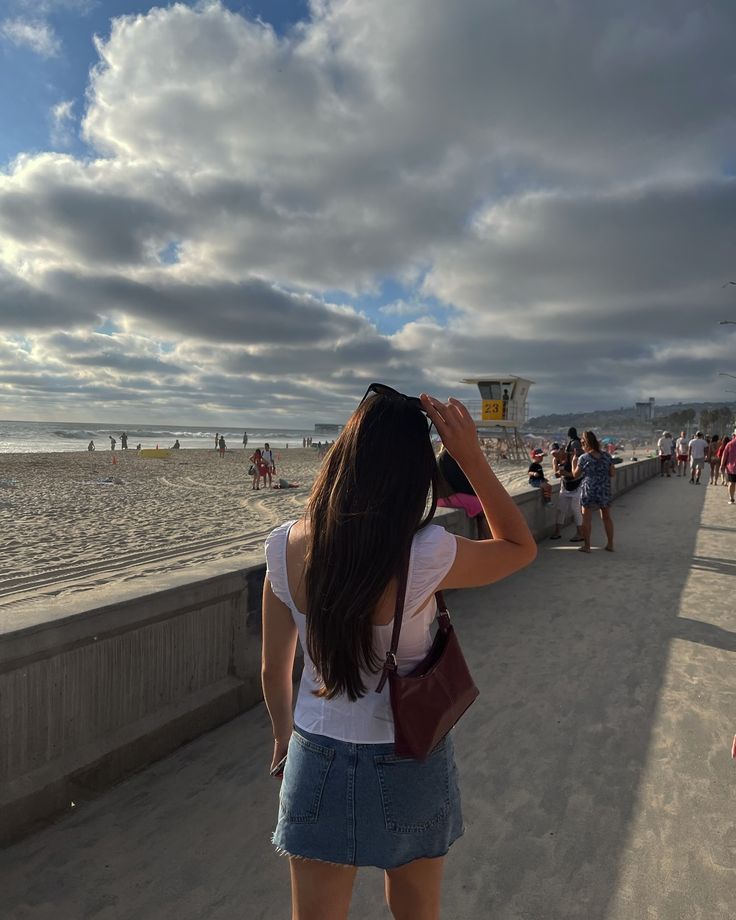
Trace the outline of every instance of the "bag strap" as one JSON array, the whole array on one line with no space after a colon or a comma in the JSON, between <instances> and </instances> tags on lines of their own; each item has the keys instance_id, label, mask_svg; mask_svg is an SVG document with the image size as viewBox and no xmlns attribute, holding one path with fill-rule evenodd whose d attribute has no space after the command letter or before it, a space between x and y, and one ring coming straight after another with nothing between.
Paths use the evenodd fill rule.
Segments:
<instances>
[{"instance_id":1,"label":"bag strap","mask_svg":"<svg viewBox=\"0 0 736 920\"><path fill-rule=\"evenodd\" d=\"M383 689L390 672L395 672L397 668L396 652L398 648L407 586L409 562L410 556L408 555L401 569L397 589L392 634L390 648L386 655L380 679L375 692L380 693Z\"/></svg>"},{"instance_id":2,"label":"bag strap","mask_svg":"<svg viewBox=\"0 0 736 920\"><path fill-rule=\"evenodd\" d=\"M397 661L396 654L398 646L403 618L403 614L408 575L409 559L402 567L397 591L391 644L382 668L381 676L375 692L380 693L383 689L390 673L397 671ZM439 628L447 632L450 622L450 616L444 598L443 591L436 591L435 595L438 611Z\"/></svg>"}]
</instances>

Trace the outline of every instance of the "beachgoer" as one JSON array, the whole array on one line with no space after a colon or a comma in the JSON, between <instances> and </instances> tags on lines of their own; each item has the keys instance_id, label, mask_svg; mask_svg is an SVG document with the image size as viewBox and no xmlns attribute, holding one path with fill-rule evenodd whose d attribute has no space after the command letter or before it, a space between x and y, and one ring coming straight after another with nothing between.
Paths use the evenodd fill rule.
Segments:
<instances>
[{"instance_id":1,"label":"beachgoer","mask_svg":"<svg viewBox=\"0 0 736 920\"><path fill-rule=\"evenodd\" d=\"M268 488L272 486L272 476L276 471L273 453L268 442L266 442L261 453L263 461L265 462L267 469L266 475Z\"/></svg>"},{"instance_id":2,"label":"beachgoer","mask_svg":"<svg viewBox=\"0 0 736 920\"><path fill-rule=\"evenodd\" d=\"M110 443L110 447L111 451L114 451L116 447L116 440L113 436L109 436Z\"/></svg>"},{"instance_id":3,"label":"beachgoer","mask_svg":"<svg viewBox=\"0 0 736 920\"><path fill-rule=\"evenodd\" d=\"M607 539L606 550L613 552L614 527L610 514L611 492L610 483L615 474L615 466L610 455L602 449L593 431L588 431L583 434L582 441L583 454L573 462L573 477L582 476L580 497L583 517L582 530L584 541L579 550L587 553L591 553L591 535L593 510L599 509Z\"/></svg>"},{"instance_id":4,"label":"beachgoer","mask_svg":"<svg viewBox=\"0 0 736 920\"><path fill-rule=\"evenodd\" d=\"M220 458L224 458L226 449L226 443L223 435L220 435L219 442L218 441L219 452Z\"/></svg>"},{"instance_id":5,"label":"beachgoer","mask_svg":"<svg viewBox=\"0 0 736 920\"><path fill-rule=\"evenodd\" d=\"M260 490L260 479L264 478L264 488L268 467L262 456L261 449L256 449L249 459L250 462L249 473L252 477L252 490Z\"/></svg>"},{"instance_id":6,"label":"beachgoer","mask_svg":"<svg viewBox=\"0 0 736 920\"><path fill-rule=\"evenodd\" d=\"M676 442L675 454L677 463L677 475L685 477L687 472L688 452L688 448L689 442L685 431L681 431L681 435Z\"/></svg>"},{"instance_id":7,"label":"beachgoer","mask_svg":"<svg viewBox=\"0 0 736 920\"><path fill-rule=\"evenodd\" d=\"M727 483L727 476L726 472L720 464L724 450L730 440L728 436L725 434L720 443L716 452L716 455L719 461L719 469L721 476L721 484L725 486Z\"/></svg>"},{"instance_id":8,"label":"beachgoer","mask_svg":"<svg viewBox=\"0 0 736 920\"><path fill-rule=\"evenodd\" d=\"M180 443L178 439L176 439L174 444L173 444L171 449L180 449Z\"/></svg>"},{"instance_id":9,"label":"beachgoer","mask_svg":"<svg viewBox=\"0 0 736 920\"><path fill-rule=\"evenodd\" d=\"M142 447L141 443L138 443L136 446L136 450L139 451L140 451Z\"/></svg>"},{"instance_id":10,"label":"beachgoer","mask_svg":"<svg viewBox=\"0 0 736 920\"><path fill-rule=\"evenodd\" d=\"M215 436L215 445L214 443L215 450L219 450L219 444L220 436L218 431Z\"/></svg>"},{"instance_id":11,"label":"beachgoer","mask_svg":"<svg viewBox=\"0 0 736 920\"><path fill-rule=\"evenodd\" d=\"M90 452L95 451L95 447L94 440L90 440L87 450Z\"/></svg>"},{"instance_id":12,"label":"beachgoer","mask_svg":"<svg viewBox=\"0 0 736 920\"><path fill-rule=\"evenodd\" d=\"M128 438L127 433L123 432L120 437L121 443L121 450L128 450Z\"/></svg>"},{"instance_id":13,"label":"beachgoer","mask_svg":"<svg viewBox=\"0 0 736 920\"><path fill-rule=\"evenodd\" d=\"M248 438L247 431L244 431L242 443L243 443L243 449L247 448L248 440Z\"/></svg>"},{"instance_id":14,"label":"beachgoer","mask_svg":"<svg viewBox=\"0 0 736 920\"><path fill-rule=\"evenodd\" d=\"M502 415L503 419L506 419L508 415L508 405L510 398L509 393L507 388L504 388L502 395Z\"/></svg>"},{"instance_id":15,"label":"beachgoer","mask_svg":"<svg viewBox=\"0 0 736 920\"><path fill-rule=\"evenodd\" d=\"M660 463L660 477L664 477L665 473L668 478L670 477L671 445L671 434L664 430L657 443L657 447Z\"/></svg>"},{"instance_id":16,"label":"beachgoer","mask_svg":"<svg viewBox=\"0 0 736 920\"><path fill-rule=\"evenodd\" d=\"M438 474L437 503L438 507L449 507L458 508L464 511L468 517L475 520L478 539L489 539L490 535L482 506L465 474L452 456L446 449L442 448L437 456Z\"/></svg>"},{"instance_id":17,"label":"beachgoer","mask_svg":"<svg viewBox=\"0 0 736 920\"><path fill-rule=\"evenodd\" d=\"M532 453L532 461L529 466L528 471L528 479L529 485L535 488L539 488L542 494L542 498L545 503L551 502L551 486L545 476L541 462L543 455L541 449L536 448Z\"/></svg>"},{"instance_id":18,"label":"beachgoer","mask_svg":"<svg viewBox=\"0 0 736 920\"><path fill-rule=\"evenodd\" d=\"M572 471L573 460L576 455L576 449L578 457L582 452L582 448L573 448L570 453L555 442L552 447L553 474L560 479L560 485L555 522L555 530L549 539L561 539L561 528L568 516L572 514L576 527L576 534L569 542L582 542L584 538L582 528L582 514L580 502L580 492L581 478L573 478ZM575 440L580 444L576 434Z\"/></svg>"},{"instance_id":19,"label":"beachgoer","mask_svg":"<svg viewBox=\"0 0 736 920\"><path fill-rule=\"evenodd\" d=\"M736 482L736 430L734 430L734 436L725 445L723 449L720 461L720 467L722 474L728 478L729 500L729 504L735 504Z\"/></svg>"},{"instance_id":20,"label":"beachgoer","mask_svg":"<svg viewBox=\"0 0 736 920\"><path fill-rule=\"evenodd\" d=\"M301 484L298 482L292 482L282 478L280 478L278 482L273 484L272 488L275 490L281 490L285 489L298 488Z\"/></svg>"},{"instance_id":21,"label":"beachgoer","mask_svg":"<svg viewBox=\"0 0 736 920\"><path fill-rule=\"evenodd\" d=\"M694 484L700 484L701 475L705 462L706 455L708 451L708 442L705 440L701 431L697 431L695 437L689 442L688 449L688 456L690 460L691 470L690 482Z\"/></svg>"},{"instance_id":22,"label":"beachgoer","mask_svg":"<svg viewBox=\"0 0 736 920\"><path fill-rule=\"evenodd\" d=\"M715 485L718 481L718 477L720 462L718 455L718 447L720 443L719 435L713 433L708 440L707 460L710 467L710 473L709 484Z\"/></svg>"},{"instance_id":23,"label":"beachgoer","mask_svg":"<svg viewBox=\"0 0 736 920\"><path fill-rule=\"evenodd\" d=\"M266 542L267 575L264 585L262 683L274 735L271 774L283 777L274 846L290 858L293 917L347 919L357 865L385 869L385 896L394 918L438 920L444 857L463 829L452 736L446 736L423 762L395 755L393 719L388 685L376 694L381 666L389 647L398 582L412 553L397 657L398 673L405 674L426 657L432 642L430 627L436 615L435 590L485 585L519 571L536 557L536 544L517 506L499 483L480 450L475 423L463 405L453 398L445 404L423 394L421 401L371 387L337 439L315 481L304 518L276 528ZM468 541L428 522L434 509L436 466L425 411L468 478L482 504L493 540ZM292 715L292 675L297 637L305 660L296 708ZM379 458L400 457L388 476ZM429 492L433 499L426 519L425 508Z\"/></svg>"}]
</instances>

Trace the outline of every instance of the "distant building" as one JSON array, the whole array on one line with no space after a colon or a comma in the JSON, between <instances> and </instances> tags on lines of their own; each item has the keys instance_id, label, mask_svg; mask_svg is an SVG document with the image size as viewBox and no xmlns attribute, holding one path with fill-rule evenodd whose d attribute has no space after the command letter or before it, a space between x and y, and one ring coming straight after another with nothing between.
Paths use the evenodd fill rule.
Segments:
<instances>
[{"instance_id":1,"label":"distant building","mask_svg":"<svg viewBox=\"0 0 736 920\"><path fill-rule=\"evenodd\" d=\"M645 402L635 402L635 414L637 421L644 422L650 422L654 420L654 414L655 398L651 397Z\"/></svg>"}]
</instances>

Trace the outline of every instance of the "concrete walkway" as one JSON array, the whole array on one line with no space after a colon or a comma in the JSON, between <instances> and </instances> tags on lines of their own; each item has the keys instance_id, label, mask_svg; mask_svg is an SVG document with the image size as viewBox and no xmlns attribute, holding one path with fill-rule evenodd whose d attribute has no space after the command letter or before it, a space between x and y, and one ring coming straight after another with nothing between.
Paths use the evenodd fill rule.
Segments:
<instances>
[{"instance_id":1,"label":"concrete walkway","mask_svg":"<svg viewBox=\"0 0 736 920\"><path fill-rule=\"evenodd\" d=\"M617 553L581 554L565 541L543 543L535 566L500 585L451 595L456 624L482 695L455 732L467 830L448 857L443 912L444 920L731 920L736 914L736 768L728 753L736 725L736 602L736 506L728 506L725 487L694 486L678 478L651 481L621 497L614 506ZM195 742L0 854L0 915L6 920L286 920L289 916L288 865L273 853L268 842L277 807L277 786L267 775L271 735L261 706ZM360 873L350 918L386 918L380 872ZM598 521L593 542L603 545Z\"/></svg>"}]
</instances>

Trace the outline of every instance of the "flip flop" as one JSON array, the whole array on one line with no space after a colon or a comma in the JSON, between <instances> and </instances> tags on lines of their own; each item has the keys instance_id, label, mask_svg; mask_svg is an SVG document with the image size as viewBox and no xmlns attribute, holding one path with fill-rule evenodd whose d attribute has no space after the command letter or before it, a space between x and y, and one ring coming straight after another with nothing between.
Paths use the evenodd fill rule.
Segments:
<instances>
[{"instance_id":1,"label":"flip flop","mask_svg":"<svg viewBox=\"0 0 736 920\"><path fill-rule=\"evenodd\" d=\"M584 538L582 537L572 537L574 538L570 538L569 542L584 542Z\"/></svg>"},{"instance_id":2,"label":"flip flop","mask_svg":"<svg viewBox=\"0 0 736 920\"><path fill-rule=\"evenodd\" d=\"M561 539L561 535L559 534L555 535L552 535L548 538L551 540L557 540Z\"/></svg>"}]
</instances>

